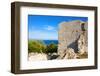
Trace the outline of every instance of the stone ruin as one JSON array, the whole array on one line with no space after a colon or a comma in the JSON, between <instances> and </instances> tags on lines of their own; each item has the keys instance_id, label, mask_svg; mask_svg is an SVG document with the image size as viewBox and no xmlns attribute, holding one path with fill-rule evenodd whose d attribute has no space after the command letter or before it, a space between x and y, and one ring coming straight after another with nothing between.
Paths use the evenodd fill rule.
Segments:
<instances>
[{"instance_id":1,"label":"stone ruin","mask_svg":"<svg viewBox=\"0 0 100 76\"><path fill-rule=\"evenodd\" d=\"M66 22L62 22L59 24L58 37L58 42L59 40L58 47L58 51L59 59L75 59L80 57L78 56L84 55L82 54L89 52L86 50L88 50L87 46L88 48L88 36L87 38L88 34L87 36L88 32L87 30L88 28L88 24L89 23L78 20L74 20L76 21Z\"/></svg>"}]
</instances>

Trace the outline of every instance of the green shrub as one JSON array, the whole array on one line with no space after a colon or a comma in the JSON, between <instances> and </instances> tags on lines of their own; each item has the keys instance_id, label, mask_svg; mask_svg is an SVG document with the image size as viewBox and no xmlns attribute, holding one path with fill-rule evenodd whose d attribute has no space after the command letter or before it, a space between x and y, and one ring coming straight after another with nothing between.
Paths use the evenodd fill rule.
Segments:
<instances>
[{"instance_id":1,"label":"green shrub","mask_svg":"<svg viewBox=\"0 0 100 76\"><path fill-rule=\"evenodd\" d=\"M41 53L41 52L45 53L46 51L46 47L44 43L42 42L44 41L36 40L29 40L28 45L28 50L29 54L31 52L36 52Z\"/></svg>"},{"instance_id":2,"label":"green shrub","mask_svg":"<svg viewBox=\"0 0 100 76\"><path fill-rule=\"evenodd\" d=\"M41 53L52 53L57 52L57 46L58 48L57 44L52 43L46 46L44 42L40 40L29 40L28 45L28 53L34 52Z\"/></svg>"},{"instance_id":3,"label":"green shrub","mask_svg":"<svg viewBox=\"0 0 100 76\"><path fill-rule=\"evenodd\" d=\"M57 52L57 46L58 48L57 44L52 43L48 45L46 49L47 50L46 53L52 53Z\"/></svg>"}]
</instances>

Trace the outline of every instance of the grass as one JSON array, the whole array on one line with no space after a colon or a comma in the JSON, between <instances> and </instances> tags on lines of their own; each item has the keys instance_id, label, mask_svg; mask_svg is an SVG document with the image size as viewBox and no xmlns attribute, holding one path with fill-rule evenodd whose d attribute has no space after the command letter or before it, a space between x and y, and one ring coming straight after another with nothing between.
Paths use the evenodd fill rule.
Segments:
<instances>
[{"instance_id":1,"label":"grass","mask_svg":"<svg viewBox=\"0 0 100 76\"><path fill-rule=\"evenodd\" d=\"M81 54L77 53L77 57L78 55L77 59L81 59L88 58L88 53L84 52L86 53Z\"/></svg>"}]
</instances>

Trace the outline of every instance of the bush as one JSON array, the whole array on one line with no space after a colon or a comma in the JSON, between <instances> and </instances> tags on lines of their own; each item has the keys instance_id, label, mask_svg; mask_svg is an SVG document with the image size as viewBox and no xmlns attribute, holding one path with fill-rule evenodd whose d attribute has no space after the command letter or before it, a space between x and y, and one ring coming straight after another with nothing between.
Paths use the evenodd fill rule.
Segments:
<instances>
[{"instance_id":1,"label":"bush","mask_svg":"<svg viewBox=\"0 0 100 76\"><path fill-rule=\"evenodd\" d=\"M29 54L31 52L36 52L41 53L41 52L45 53L46 51L46 47L44 43L42 42L44 41L36 40L29 40L28 45L28 50Z\"/></svg>"},{"instance_id":2,"label":"bush","mask_svg":"<svg viewBox=\"0 0 100 76\"><path fill-rule=\"evenodd\" d=\"M44 42L40 40L29 40L28 45L28 53L34 52L41 53L52 53L57 52L57 46L58 48L57 44L52 43L46 46Z\"/></svg>"},{"instance_id":3,"label":"bush","mask_svg":"<svg viewBox=\"0 0 100 76\"><path fill-rule=\"evenodd\" d=\"M46 49L47 50L46 53L52 53L57 52L57 46L58 48L57 44L52 43L48 45Z\"/></svg>"}]
</instances>

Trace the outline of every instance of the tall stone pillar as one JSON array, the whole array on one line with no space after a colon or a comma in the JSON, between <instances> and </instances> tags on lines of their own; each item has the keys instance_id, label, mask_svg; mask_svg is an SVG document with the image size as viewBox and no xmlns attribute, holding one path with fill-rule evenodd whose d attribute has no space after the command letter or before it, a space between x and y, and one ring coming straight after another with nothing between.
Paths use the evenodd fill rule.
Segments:
<instances>
[{"instance_id":1,"label":"tall stone pillar","mask_svg":"<svg viewBox=\"0 0 100 76\"><path fill-rule=\"evenodd\" d=\"M74 50L74 52L78 52L78 42L77 41L82 32L82 28L81 24L84 22L77 20L69 22L61 22L59 25L58 38L59 43L58 46L58 53L60 56L60 58L62 58L69 47L70 48ZM83 28L87 29L87 26L84 26Z\"/></svg>"}]
</instances>

